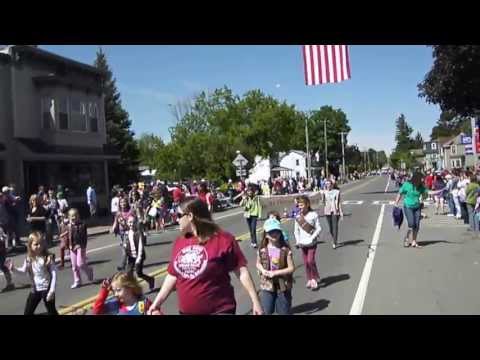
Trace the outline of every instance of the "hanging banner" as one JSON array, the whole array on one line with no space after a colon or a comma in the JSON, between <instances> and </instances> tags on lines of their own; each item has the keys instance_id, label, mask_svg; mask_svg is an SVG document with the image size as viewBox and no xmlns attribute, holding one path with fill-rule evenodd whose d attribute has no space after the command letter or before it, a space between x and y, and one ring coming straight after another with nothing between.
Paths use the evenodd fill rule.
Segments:
<instances>
[{"instance_id":1,"label":"hanging banner","mask_svg":"<svg viewBox=\"0 0 480 360\"><path fill-rule=\"evenodd\" d=\"M474 139L473 150L475 154L479 154L480 152L480 117L474 117L476 118L472 118L472 139Z\"/></svg>"}]
</instances>

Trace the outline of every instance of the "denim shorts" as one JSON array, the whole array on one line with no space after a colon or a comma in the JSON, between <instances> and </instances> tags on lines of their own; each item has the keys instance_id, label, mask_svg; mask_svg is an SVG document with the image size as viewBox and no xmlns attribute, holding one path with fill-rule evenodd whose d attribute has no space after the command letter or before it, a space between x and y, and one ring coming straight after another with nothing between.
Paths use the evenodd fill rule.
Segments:
<instances>
[{"instance_id":1,"label":"denim shorts","mask_svg":"<svg viewBox=\"0 0 480 360\"><path fill-rule=\"evenodd\" d=\"M421 213L421 209L420 207L416 208L410 208L405 206L404 208L404 212L407 222L409 228L418 231L420 226Z\"/></svg>"}]
</instances>

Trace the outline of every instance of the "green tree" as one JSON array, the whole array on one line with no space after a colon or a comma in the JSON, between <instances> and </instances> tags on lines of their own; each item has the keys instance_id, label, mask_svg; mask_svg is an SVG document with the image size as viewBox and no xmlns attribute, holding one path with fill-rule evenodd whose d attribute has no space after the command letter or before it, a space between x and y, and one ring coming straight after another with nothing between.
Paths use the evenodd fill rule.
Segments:
<instances>
[{"instance_id":1,"label":"green tree","mask_svg":"<svg viewBox=\"0 0 480 360\"><path fill-rule=\"evenodd\" d=\"M413 145L415 149L419 149L423 148L423 142L424 144L423 138L420 132L418 130L415 136L413 141Z\"/></svg>"},{"instance_id":2,"label":"green tree","mask_svg":"<svg viewBox=\"0 0 480 360\"><path fill-rule=\"evenodd\" d=\"M118 161L109 163L109 169L110 183L119 183L126 184L127 182L138 178L139 152L137 145L134 139L134 133L131 129L131 122L128 112L124 110L120 98L120 94L117 89L116 85L116 81L108 64L105 53L100 48L97 52L97 57L93 65L98 68L103 73L101 86L105 101L105 114L107 137L107 144L115 147L120 152L120 160Z\"/></svg>"},{"instance_id":3,"label":"green tree","mask_svg":"<svg viewBox=\"0 0 480 360\"><path fill-rule=\"evenodd\" d=\"M388 165L388 158L385 152L385 151L382 150L377 153L378 155L378 161L380 168L381 168Z\"/></svg>"},{"instance_id":4,"label":"green tree","mask_svg":"<svg viewBox=\"0 0 480 360\"><path fill-rule=\"evenodd\" d=\"M436 124L433 128L430 136L432 140L437 139L441 137L452 137L457 135L461 133L471 134L471 122L469 118L455 115L452 111L443 111L440 116Z\"/></svg>"},{"instance_id":5,"label":"green tree","mask_svg":"<svg viewBox=\"0 0 480 360\"><path fill-rule=\"evenodd\" d=\"M150 169L156 169L158 153L163 149L165 145L161 138L153 134L142 134L140 138L137 141L137 146L139 150L139 156L140 164L146 166Z\"/></svg>"},{"instance_id":6,"label":"green tree","mask_svg":"<svg viewBox=\"0 0 480 360\"><path fill-rule=\"evenodd\" d=\"M396 121L396 134L395 139L397 143L395 150L397 152L405 152L413 147L413 141L410 137L413 131L413 130L408 124L404 115L402 113Z\"/></svg>"},{"instance_id":7,"label":"green tree","mask_svg":"<svg viewBox=\"0 0 480 360\"><path fill-rule=\"evenodd\" d=\"M342 161L342 146L340 133L343 132L347 134L344 138L344 146L348 147L348 133L351 131L346 114L340 109L335 109L330 106L323 106L318 110L311 111L302 115L307 118L309 130L309 141L312 154L318 152L320 156L320 166L324 166L325 162L325 149L324 122L326 118L327 147L328 153L327 153L329 164L329 171L337 170ZM298 148L305 149L305 121L297 121L296 132L296 141L300 140L302 142L295 144Z\"/></svg>"},{"instance_id":8,"label":"green tree","mask_svg":"<svg viewBox=\"0 0 480 360\"><path fill-rule=\"evenodd\" d=\"M480 108L480 45L432 45L433 53L434 63L430 71L427 73L423 82L418 85L419 92L419 96L425 98L427 102L439 105L442 111L451 111L456 114L464 116L474 116Z\"/></svg>"}]
</instances>

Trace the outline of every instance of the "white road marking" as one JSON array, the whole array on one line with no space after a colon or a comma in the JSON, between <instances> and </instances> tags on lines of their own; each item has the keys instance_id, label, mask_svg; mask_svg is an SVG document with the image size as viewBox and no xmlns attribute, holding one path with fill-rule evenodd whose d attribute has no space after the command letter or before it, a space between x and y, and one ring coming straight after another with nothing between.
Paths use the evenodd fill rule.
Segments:
<instances>
[{"instance_id":1,"label":"white road marking","mask_svg":"<svg viewBox=\"0 0 480 360\"><path fill-rule=\"evenodd\" d=\"M390 182L390 177L388 177L387 186L386 184L385 192L385 194L388 190Z\"/></svg>"},{"instance_id":2,"label":"white road marking","mask_svg":"<svg viewBox=\"0 0 480 360\"><path fill-rule=\"evenodd\" d=\"M395 201L389 200L377 200L372 202L372 205L394 205L395 203Z\"/></svg>"},{"instance_id":3,"label":"white road marking","mask_svg":"<svg viewBox=\"0 0 480 360\"><path fill-rule=\"evenodd\" d=\"M383 219L384 215L385 205L382 205L373 238L369 248L369 252L362 274L356 294L349 314L352 315L361 315L363 308L368 286L369 279L370 277L377 246L380 236Z\"/></svg>"},{"instance_id":4,"label":"white road marking","mask_svg":"<svg viewBox=\"0 0 480 360\"><path fill-rule=\"evenodd\" d=\"M237 212L230 214L218 217L215 217L212 219L217 220L218 220L234 216L241 214L243 214L243 211L238 211L240 212Z\"/></svg>"},{"instance_id":5,"label":"white road marking","mask_svg":"<svg viewBox=\"0 0 480 360\"><path fill-rule=\"evenodd\" d=\"M343 205L359 205L363 204L364 201L351 200L347 200L342 202Z\"/></svg>"}]
</instances>

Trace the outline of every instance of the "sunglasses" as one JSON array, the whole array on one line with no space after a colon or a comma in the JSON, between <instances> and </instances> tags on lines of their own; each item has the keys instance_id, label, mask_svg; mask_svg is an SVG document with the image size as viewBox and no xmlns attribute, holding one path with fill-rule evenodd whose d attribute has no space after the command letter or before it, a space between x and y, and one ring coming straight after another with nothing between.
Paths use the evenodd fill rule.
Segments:
<instances>
[{"instance_id":1,"label":"sunglasses","mask_svg":"<svg viewBox=\"0 0 480 360\"><path fill-rule=\"evenodd\" d=\"M177 212L177 219L180 219L186 215L188 214L184 213Z\"/></svg>"}]
</instances>

